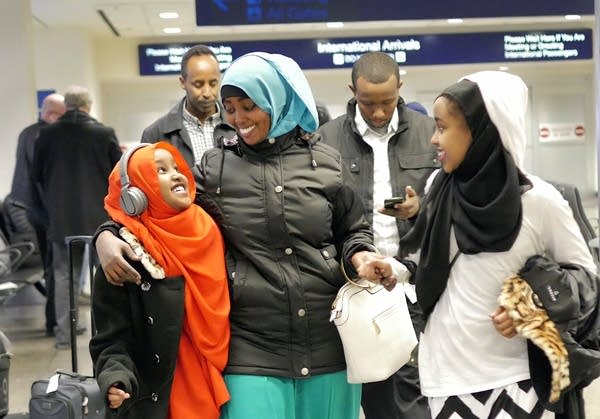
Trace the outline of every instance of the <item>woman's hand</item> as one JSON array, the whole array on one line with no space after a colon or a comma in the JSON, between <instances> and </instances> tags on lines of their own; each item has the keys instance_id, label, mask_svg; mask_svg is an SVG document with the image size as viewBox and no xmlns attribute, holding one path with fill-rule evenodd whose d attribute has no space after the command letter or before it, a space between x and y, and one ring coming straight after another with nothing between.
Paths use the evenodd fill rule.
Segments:
<instances>
[{"instance_id":1,"label":"woman's hand","mask_svg":"<svg viewBox=\"0 0 600 419\"><path fill-rule=\"evenodd\" d=\"M389 262L382 256L376 253L367 251L361 251L354 254L351 259L352 264L360 277L381 285L389 291L395 287L397 281L393 274L392 268Z\"/></svg>"},{"instance_id":2,"label":"woman's hand","mask_svg":"<svg viewBox=\"0 0 600 419\"><path fill-rule=\"evenodd\" d=\"M508 312L502 307L498 307L490 316L497 332L501 335L507 338L511 338L515 336L517 332L512 320L508 314Z\"/></svg>"},{"instance_id":3,"label":"woman's hand","mask_svg":"<svg viewBox=\"0 0 600 419\"><path fill-rule=\"evenodd\" d=\"M395 204L393 209L379 208L377 211L385 215L391 216L405 220L414 217L419 212L420 208L420 200L417 194L411 186L407 186L405 189L405 199L403 203Z\"/></svg>"},{"instance_id":4,"label":"woman's hand","mask_svg":"<svg viewBox=\"0 0 600 419\"><path fill-rule=\"evenodd\" d=\"M124 255L130 259L137 261L140 259L133 251L129 245L115 236L109 231L105 230L98 235L95 245L99 261L109 283L113 285L122 286L126 282L134 282L138 284L141 282L141 275L125 260Z\"/></svg>"},{"instance_id":5,"label":"woman's hand","mask_svg":"<svg viewBox=\"0 0 600 419\"><path fill-rule=\"evenodd\" d=\"M110 409L117 409L122 405L123 401L130 398L130 394L121 389L116 386L119 384L114 384L108 389L107 393L107 397L109 404Z\"/></svg>"}]
</instances>

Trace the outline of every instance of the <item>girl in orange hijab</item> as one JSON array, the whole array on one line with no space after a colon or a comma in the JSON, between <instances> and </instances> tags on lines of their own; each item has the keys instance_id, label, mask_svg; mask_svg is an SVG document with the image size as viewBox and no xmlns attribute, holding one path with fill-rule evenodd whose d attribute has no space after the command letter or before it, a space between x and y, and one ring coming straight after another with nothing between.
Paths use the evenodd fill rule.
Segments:
<instances>
[{"instance_id":1,"label":"girl in orange hijab","mask_svg":"<svg viewBox=\"0 0 600 419\"><path fill-rule=\"evenodd\" d=\"M229 299L224 259L224 247L220 231L212 219L198 206L194 204L195 184L192 172L176 148L164 142L153 144L139 144L125 154L109 176L109 187L104 206L111 218L124 226L120 231L121 238L131 244L141 258L141 262L132 262L142 277L139 284L128 283L121 287L110 285L100 269L96 275L92 305L97 332L90 342L90 349L99 385L110 409L116 409L119 417L144 418L193 418L218 419L221 407L229 398L221 373L226 364L229 344Z\"/></svg>"}]
</instances>

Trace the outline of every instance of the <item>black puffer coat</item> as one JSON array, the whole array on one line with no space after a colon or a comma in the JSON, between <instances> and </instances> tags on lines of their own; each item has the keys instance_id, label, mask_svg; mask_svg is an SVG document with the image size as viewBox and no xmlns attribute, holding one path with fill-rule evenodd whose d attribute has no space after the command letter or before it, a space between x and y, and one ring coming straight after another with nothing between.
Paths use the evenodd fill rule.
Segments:
<instances>
[{"instance_id":1,"label":"black puffer coat","mask_svg":"<svg viewBox=\"0 0 600 419\"><path fill-rule=\"evenodd\" d=\"M372 234L364 216L360 199L346 183L339 152L320 143L318 135L300 137L304 134L298 130L250 148L242 142L225 148L208 150L202 159L199 189L200 203L220 224L227 246L227 265L231 291L231 339L229 361L225 373L301 377L344 370L345 364L341 342L334 325L329 322L330 306L344 280L340 273L338 259L346 259L358 250L372 250Z\"/></svg>"}]
</instances>

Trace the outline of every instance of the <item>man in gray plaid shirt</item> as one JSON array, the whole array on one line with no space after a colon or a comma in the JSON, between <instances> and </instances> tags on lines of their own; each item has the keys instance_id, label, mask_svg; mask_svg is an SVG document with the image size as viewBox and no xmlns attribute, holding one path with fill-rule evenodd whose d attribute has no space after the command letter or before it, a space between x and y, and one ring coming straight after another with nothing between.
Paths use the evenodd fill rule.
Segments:
<instances>
[{"instance_id":1,"label":"man in gray plaid shirt","mask_svg":"<svg viewBox=\"0 0 600 419\"><path fill-rule=\"evenodd\" d=\"M202 45L194 45L183 55L181 64L180 85L187 95L165 115L161 117L144 130L141 141L151 143L162 140L166 140L175 146L183 155L189 165L193 166L200 161L204 151L218 145L222 139L231 139L235 134L235 130L224 122L222 115L223 110L218 99L218 95L220 88L220 77L219 64L216 56L208 46Z\"/></svg>"}]
</instances>

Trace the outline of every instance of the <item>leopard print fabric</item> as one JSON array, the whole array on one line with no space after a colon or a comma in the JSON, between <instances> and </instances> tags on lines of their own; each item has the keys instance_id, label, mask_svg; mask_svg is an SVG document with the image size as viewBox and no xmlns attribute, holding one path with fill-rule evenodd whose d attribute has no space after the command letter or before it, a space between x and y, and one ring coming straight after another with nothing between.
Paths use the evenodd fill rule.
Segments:
<instances>
[{"instance_id":1,"label":"leopard print fabric","mask_svg":"<svg viewBox=\"0 0 600 419\"><path fill-rule=\"evenodd\" d=\"M559 399L561 391L570 385L569 371L569 362L566 348L554 322L549 318L538 297L527 283L517 275L513 275L505 280L498 301L500 306L507 311L518 333L529 340L543 351L550 363L552 370L549 402L553 403Z\"/></svg>"},{"instance_id":2,"label":"leopard print fabric","mask_svg":"<svg viewBox=\"0 0 600 419\"><path fill-rule=\"evenodd\" d=\"M154 279L165 279L165 274L164 270L146 250L139 241L136 236L125 227L121 227L119 231L120 236L128 243L136 255L141 258L141 262L144 267Z\"/></svg>"}]
</instances>

